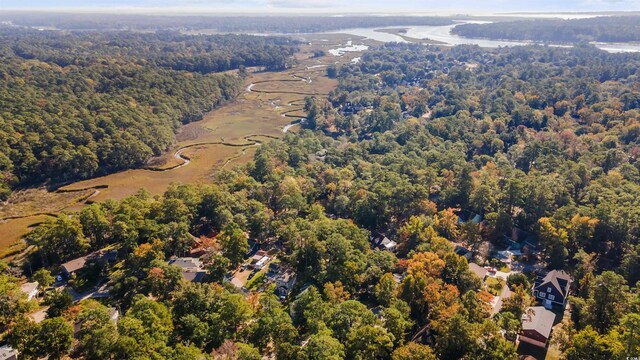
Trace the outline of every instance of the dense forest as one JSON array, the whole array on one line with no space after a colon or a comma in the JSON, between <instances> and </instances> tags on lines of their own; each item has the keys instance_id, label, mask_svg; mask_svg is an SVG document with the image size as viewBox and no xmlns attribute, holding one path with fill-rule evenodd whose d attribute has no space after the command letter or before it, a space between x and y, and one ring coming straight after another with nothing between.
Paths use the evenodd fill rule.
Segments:
<instances>
[{"instance_id":1,"label":"dense forest","mask_svg":"<svg viewBox=\"0 0 640 360\"><path fill-rule=\"evenodd\" d=\"M0 178L0 198L5 198L14 186L35 184L50 180L56 182L90 177L109 172L143 165L152 155L159 155L173 143L175 132L181 124L200 119L204 113L235 97L241 89L242 81L237 75L217 73L242 67L259 66L272 70L285 69L296 49L295 43L288 39L237 35L211 36L185 36L169 32L149 34L123 32L103 33L86 32L72 33L7 29L0 31Z\"/></svg>"},{"instance_id":2,"label":"dense forest","mask_svg":"<svg viewBox=\"0 0 640 360\"><path fill-rule=\"evenodd\" d=\"M580 42L635 42L640 41L640 16L606 16L601 17L582 19L541 19L498 22L486 24L463 24L455 27L451 32L457 35L473 38L484 38L504 40L529 40L539 42L571 43Z\"/></svg>"},{"instance_id":3,"label":"dense forest","mask_svg":"<svg viewBox=\"0 0 640 360\"><path fill-rule=\"evenodd\" d=\"M156 30L160 29L187 30L213 30L224 33L305 33L311 33L361 27L373 27L423 25L449 25L453 23L451 19L445 17L411 16L357 16L353 15L341 16L306 16L302 15L294 16L273 15L269 16L241 16L237 15L219 16L166 16L110 14L76 14L72 13L51 15L46 13L32 13L6 12L0 15L0 20L14 25L38 28L42 27L73 30Z\"/></svg>"},{"instance_id":4,"label":"dense forest","mask_svg":"<svg viewBox=\"0 0 640 360\"><path fill-rule=\"evenodd\" d=\"M530 290L536 275L532 270L510 276L506 283L511 292L495 315L491 313L491 292L469 268L466 259L454 253L453 241L473 249L474 255L496 266L503 266L487 248L501 247L514 228L530 233L539 250L533 261L542 268L567 270L573 277L570 315L552 335L565 359L622 359L640 353L640 301L636 285L640 277L640 92L638 77L640 54L609 54L590 47L571 48L521 47L486 50L471 46L442 49L393 43L364 53L359 63L326 70L340 85L327 99L306 98L307 129L261 146L249 165L215 173L211 185L174 185L161 197L151 197L144 191L124 200L94 204L76 213L63 214L35 228L26 239L35 248L26 270L45 284L58 264L99 249L118 250L116 262L94 262L70 278L68 285L80 291L105 280L110 298L75 302L67 291L47 294L47 319L38 324L23 317L30 309L25 299L17 294L13 268L2 269L2 325L9 329L6 340L26 358L66 354L93 359L260 359L262 355L274 355L276 359L517 359L514 341L526 309L534 303ZM249 239L263 245L280 266L294 271L298 279L292 293L280 298L261 272L241 288L229 281L250 251ZM202 283L187 282L167 259L188 254L198 248L207 273ZM382 233L398 242L397 252L371 250L369 236ZM458 221L459 210L474 211L484 219L479 223ZM123 310L116 327L109 319L108 306ZM74 339L73 323L80 328Z\"/></svg>"}]
</instances>

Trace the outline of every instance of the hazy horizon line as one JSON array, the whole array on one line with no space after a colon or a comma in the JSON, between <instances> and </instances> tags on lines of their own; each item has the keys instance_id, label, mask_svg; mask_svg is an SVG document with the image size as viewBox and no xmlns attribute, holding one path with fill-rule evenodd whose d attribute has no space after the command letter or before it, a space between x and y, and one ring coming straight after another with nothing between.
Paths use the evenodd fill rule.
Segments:
<instances>
[{"instance_id":1,"label":"hazy horizon line","mask_svg":"<svg viewBox=\"0 0 640 360\"><path fill-rule=\"evenodd\" d=\"M499 11L468 9L457 9L430 11L412 10L391 10L363 11L348 8L342 9L338 8L330 10L324 9L320 11L316 8L301 9L273 8L248 8L244 9L232 8L223 8L217 9L205 8L199 9L195 8L143 7L88 7L66 8L10 8L1 9L0 13L21 13L94 14L117 15L169 15L192 16L231 15L321 15L333 16L346 15L393 16L439 16L443 17L458 16L493 16L558 14L563 15L573 14L577 15L614 14L640 14L640 10L616 10L548 11L541 10Z\"/></svg>"}]
</instances>

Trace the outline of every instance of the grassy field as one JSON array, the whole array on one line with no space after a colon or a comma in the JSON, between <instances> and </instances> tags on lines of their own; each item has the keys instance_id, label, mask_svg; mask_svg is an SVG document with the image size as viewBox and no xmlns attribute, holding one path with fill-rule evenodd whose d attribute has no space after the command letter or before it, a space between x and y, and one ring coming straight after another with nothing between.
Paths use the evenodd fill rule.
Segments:
<instances>
[{"instance_id":1,"label":"grassy field","mask_svg":"<svg viewBox=\"0 0 640 360\"><path fill-rule=\"evenodd\" d=\"M162 156L151 160L146 169L134 169L67 185L54 192L43 189L29 189L16 194L12 201L0 206L0 253L15 253L13 249L8 251L10 245L15 243L28 231L30 226L46 219L45 214L54 214L61 211L81 209L87 202L99 202L108 199L120 199L134 194L141 188L145 188L152 194L162 194L171 183L207 183L214 170L245 163L252 159L258 142L266 142L273 138L283 136L283 127L299 117L305 116L302 110L305 95L323 96L335 88L338 82L325 76L325 66L337 63L347 63L360 54L354 52L340 57L329 55L317 58L312 57L313 51L319 49L328 50L349 40L357 40L357 37L335 34L321 34L306 36L300 53L296 54L297 64L290 69L280 72L253 71L245 80L245 92L234 101L207 114L203 120L183 126L176 138L176 145ZM189 164L179 167L185 161L175 156L178 151L190 160Z\"/></svg>"}]
</instances>

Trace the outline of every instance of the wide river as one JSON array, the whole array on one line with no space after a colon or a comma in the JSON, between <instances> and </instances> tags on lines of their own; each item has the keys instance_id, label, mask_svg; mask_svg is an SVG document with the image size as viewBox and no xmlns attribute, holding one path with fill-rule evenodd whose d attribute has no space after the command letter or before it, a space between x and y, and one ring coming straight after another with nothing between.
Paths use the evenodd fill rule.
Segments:
<instances>
[{"instance_id":1,"label":"wide river","mask_svg":"<svg viewBox=\"0 0 640 360\"><path fill-rule=\"evenodd\" d=\"M482 47L493 48L508 46L519 46L532 44L532 42L518 41L502 41L462 37L452 34L451 31L457 24L446 26L395 26L387 28L407 28L406 36L418 39L428 39L437 41L452 46L465 44L478 45ZM344 33L358 36L362 36L370 39L385 42L408 42L400 36L377 31L373 28L355 28L345 30L335 31L335 33ZM594 43L592 44L605 51L614 53L627 52L640 52L640 44L618 43ZM460 24L465 23L480 23L482 22L461 21Z\"/></svg>"}]
</instances>

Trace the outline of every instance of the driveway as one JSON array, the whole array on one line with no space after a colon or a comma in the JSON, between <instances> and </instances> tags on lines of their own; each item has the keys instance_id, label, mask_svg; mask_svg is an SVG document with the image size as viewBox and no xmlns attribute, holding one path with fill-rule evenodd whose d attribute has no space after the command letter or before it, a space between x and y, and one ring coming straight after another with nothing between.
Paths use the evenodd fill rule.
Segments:
<instances>
[{"instance_id":1,"label":"driveway","mask_svg":"<svg viewBox=\"0 0 640 360\"><path fill-rule=\"evenodd\" d=\"M511 296L511 292L508 286L505 284L503 287L502 291L500 296L496 297L492 303L491 304L493 308L491 314L491 316L493 316L498 313L499 313L503 305L503 300Z\"/></svg>"},{"instance_id":2,"label":"driveway","mask_svg":"<svg viewBox=\"0 0 640 360\"><path fill-rule=\"evenodd\" d=\"M35 323L40 323L45 319L47 315L46 313L49 307L50 306L47 306L35 312L28 315L28 317L32 319Z\"/></svg>"}]
</instances>

